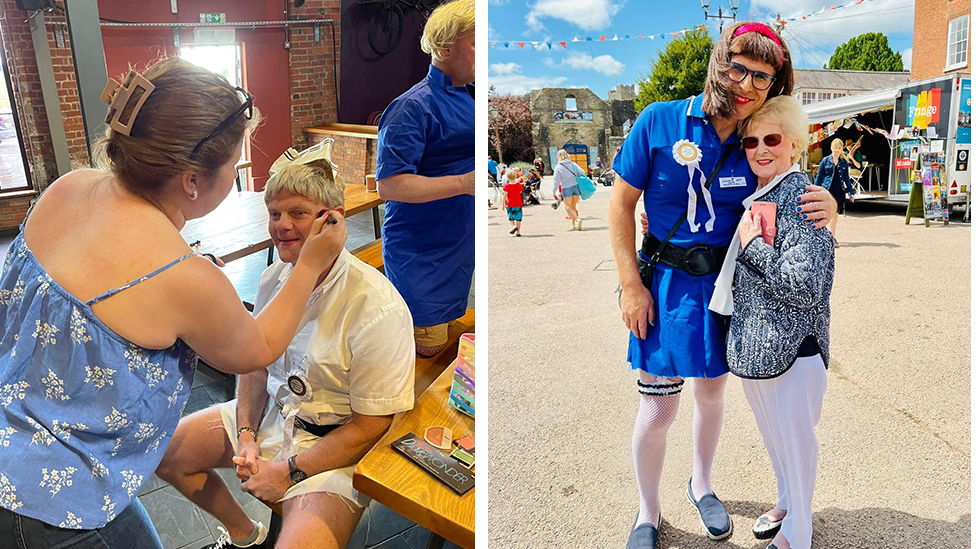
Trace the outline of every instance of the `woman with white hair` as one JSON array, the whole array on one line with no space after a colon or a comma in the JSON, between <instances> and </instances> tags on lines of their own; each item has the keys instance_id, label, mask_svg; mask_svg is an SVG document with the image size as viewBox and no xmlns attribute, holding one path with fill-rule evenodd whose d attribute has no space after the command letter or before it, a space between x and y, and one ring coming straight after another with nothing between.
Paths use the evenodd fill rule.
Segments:
<instances>
[{"instance_id":1,"label":"woman with white hair","mask_svg":"<svg viewBox=\"0 0 976 549\"><path fill-rule=\"evenodd\" d=\"M557 192L561 187L561 195L564 206L571 221L571 229L582 230L582 222L577 207L581 198L581 194L577 180L579 176L584 175L583 170L570 159L569 155L564 149L560 149L557 154L558 163L553 171L553 196L557 198Z\"/></svg>"},{"instance_id":2,"label":"woman with white hair","mask_svg":"<svg viewBox=\"0 0 976 549\"><path fill-rule=\"evenodd\" d=\"M778 498L776 506L758 518L753 530L757 539L773 539L768 549L810 549L812 537L812 502L819 448L814 429L821 416L823 400L827 386L826 368L829 354L830 295L834 269L834 252L831 234L816 230L793 210L809 181L796 162L807 142L807 117L798 103L790 95L770 99L739 128L748 162L758 181L758 190L743 201L753 209L745 211L719 276L709 309L731 317L726 356L731 373L742 379L745 395L752 409L776 475ZM760 202L767 212L774 211L768 218L761 213Z\"/></svg>"},{"instance_id":3,"label":"woman with white hair","mask_svg":"<svg viewBox=\"0 0 976 549\"><path fill-rule=\"evenodd\" d=\"M417 354L431 357L446 346L448 334L448 323L464 315L474 267L475 163L474 81L475 75L475 0L457 0L442 5L433 12L425 26L420 47L433 58L426 78L391 103L382 116L378 133L376 178L378 193L387 203L382 235L385 273L406 301L414 318Z\"/></svg>"},{"instance_id":4,"label":"woman with white hair","mask_svg":"<svg viewBox=\"0 0 976 549\"><path fill-rule=\"evenodd\" d=\"M854 201L855 190L850 179L849 165L844 152L844 142L838 138L831 141L831 150L832 154L824 158L819 164L815 184L829 189L837 204L837 211L839 215L845 213L845 193L849 196L850 202ZM835 239L835 246L840 246L836 240L837 234L837 216L833 216L828 226Z\"/></svg>"}]
</instances>

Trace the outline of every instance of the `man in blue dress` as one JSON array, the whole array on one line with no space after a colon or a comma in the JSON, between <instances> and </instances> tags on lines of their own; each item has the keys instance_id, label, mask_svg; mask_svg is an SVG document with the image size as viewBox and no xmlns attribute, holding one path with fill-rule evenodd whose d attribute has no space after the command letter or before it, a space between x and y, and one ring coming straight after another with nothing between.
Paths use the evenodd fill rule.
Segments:
<instances>
[{"instance_id":1,"label":"man in blue dress","mask_svg":"<svg viewBox=\"0 0 976 549\"><path fill-rule=\"evenodd\" d=\"M418 355L431 356L446 346L448 323L464 315L475 262L474 222L475 166L474 78L475 74L475 0L457 0L443 5L433 12L425 27L421 42L422 49L433 57L427 77L391 103L382 116L378 134L376 179L379 194L386 202L386 212L382 234L385 273L406 301L413 317Z\"/></svg>"}]
</instances>

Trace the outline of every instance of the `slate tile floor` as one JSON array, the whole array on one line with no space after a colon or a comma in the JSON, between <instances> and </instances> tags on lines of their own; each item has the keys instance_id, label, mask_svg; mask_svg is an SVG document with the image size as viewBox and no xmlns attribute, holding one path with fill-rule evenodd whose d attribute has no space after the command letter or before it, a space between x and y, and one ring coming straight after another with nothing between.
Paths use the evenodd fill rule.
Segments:
<instances>
[{"instance_id":1,"label":"slate tile floor","mask_svg":"<svg viewBox=\"0 0 976 549\"><path fill-rule=\"evenodd\" d=\"M200 549L214 543L219 534L219 521L195 506L175 489L153 474L142 487L138 496L153 522L165 549ZM430 534L427 530L374 501L365 512L347 549L424 549ZM202 364L196 373L184 415L234 398L234 378L214 370ZM352 250L374 240L372 217L365 213L347 218L349 234L345 248ZM231 490L251 518L269 524L271 511L259 501L240 491ZM219 470L229 487L239 483L231 469ZM4 257L14 236L0 236L0 258ZM472 280L468 306L474 309L474 284ZM260 264L255 269L247 268L248 274L260 275ZM454 543L445 542L445 549L460 549ZM263 256L268 257L262 253L248 257ZM381 205L381 220L384 212Z\"/></svg>"}]
</instances>

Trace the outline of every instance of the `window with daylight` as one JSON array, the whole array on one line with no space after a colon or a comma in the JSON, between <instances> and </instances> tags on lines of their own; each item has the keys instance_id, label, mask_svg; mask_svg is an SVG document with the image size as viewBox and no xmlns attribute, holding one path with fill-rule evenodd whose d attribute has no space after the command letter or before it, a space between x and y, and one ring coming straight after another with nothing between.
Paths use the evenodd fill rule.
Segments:
<instances>
[{"instance_id":1,"label":"window with daylight","mask_svg":"<svg viewBox=\"0 0 976 549\"><path fill-rule=\"evenodd\" d=\"M801 101L802 105L812 104L816 102L816 92L802 92L802 96Z\"/></svg>"},{"instance_id":2,"label":"window with daylight","mask_svg":"<svg viewBox=\"0 0 976 549\"><path fill-rule=\"evenodd\" d=\"M565 111L577 111L577 105L576 98L570 95L566 97L565 104Z\"/></svg>"},{"instance_id":3,"label":"window with daylight","mask_svg":"<svg viewBox=\"0 0 976 549\"><path fill-rule=\"evenodd\" d=\"M963 16L949 21L946 64L946 70L949 70L966 67L968 62L969 13Z\"/></svg>"},{"instance_id":4,"label":"window with daylight","mask_svg":"<svg viewBox=\"0 0 976 549\"><path fill-rule=\"evenodd\" d=\"M2 73L2 82L0 82L0 194L5 192L30 190L32 188L24 142L14 101L13 87L6 57L4 53L2 38L0 38L0 73Z\"/></svg>"}]
</instances>

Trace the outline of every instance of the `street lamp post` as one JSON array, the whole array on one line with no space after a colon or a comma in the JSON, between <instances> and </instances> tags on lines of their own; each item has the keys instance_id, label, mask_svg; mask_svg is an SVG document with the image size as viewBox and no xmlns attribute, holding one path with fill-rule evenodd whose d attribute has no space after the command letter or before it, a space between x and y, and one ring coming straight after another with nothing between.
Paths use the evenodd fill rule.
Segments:
<instances>
[{"instance_id":1,"label":"street lamp post","mask_svg":"<svg viewBox=\"0 0 976 549\"><path fill-rule=\"evenodd\" d=\"M700 0L701 5L705 15L706 23L709 18L715 19L719 19L720 23L720 32L721 34L724 23L724 19L729 19L735 22L736 20L736 14L739 6L740 0L729 0L732 16L723 15L721 5L718 10L718 15L713 15L709 14L709 10L710 0Z\"/></svg>"},{"instance_id":2,"label":"street lamp post","mask_svg":"<svg viewBox=\"0 0 976 549\"><path fill-rule=\"evenodd\" d=\"M499 155L498 162L503 164L502 155L502 150L497 121L499 114L499 109L493 105L490 105L488 110L494 127L496 144L496 149Z\"/></svg>"}]
</instances>

